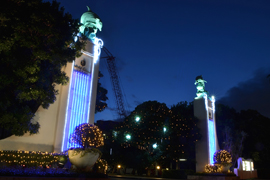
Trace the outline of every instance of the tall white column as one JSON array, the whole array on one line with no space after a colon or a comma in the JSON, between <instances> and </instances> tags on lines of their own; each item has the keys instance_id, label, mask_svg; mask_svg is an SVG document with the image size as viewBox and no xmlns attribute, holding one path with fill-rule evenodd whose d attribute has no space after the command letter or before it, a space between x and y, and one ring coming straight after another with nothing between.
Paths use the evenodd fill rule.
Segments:
<instances>
[{"instance_id":1,"label":"tall white column","mask_svg":"<svg viewBox=\"0 0 270 180\"><path fill-rule=\"evenodd\" d=\"M196 172L203 172L204 170L205 165L214 163L213 162L213 153L219 149L217 136L216 133L216 129L215 108L215 102L214 97L208 97L206 93L204 93L203 96L194 99L194 116L198 118L199 119L198 126L200 130L202 137L197 143L196 141Z\"/></svg>"}]
</instances>

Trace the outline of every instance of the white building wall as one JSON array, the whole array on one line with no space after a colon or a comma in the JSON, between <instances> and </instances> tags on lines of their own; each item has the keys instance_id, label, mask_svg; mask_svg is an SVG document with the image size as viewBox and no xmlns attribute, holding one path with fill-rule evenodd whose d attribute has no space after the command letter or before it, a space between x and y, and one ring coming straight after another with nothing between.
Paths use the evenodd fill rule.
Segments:
<instances>
[{"instance_id":1,"label":"white building wall","mask_svg":"<svg viewBox=\"0 0 270 180\"><path fill-rule=\"evenodd\" d=\"M22 136L12 136L7 138L0 141L0 149L3 150L17 150L38 151L44 151L51 152L55 151L53 145L55 140L56 126L57 119L59 112L58 112L60 105L64 103L62 101L61 103L61 98L60 94L61 94L62 85L57 85L56 88L59 92L59 93L56 97L56 101L52 104L50 105L48 109L45 109L41 107L39 107L37 111L33 120L39 122L40 126L39 133L37 134L31 135L28 133Z\"/></svg>"}]
</instances>

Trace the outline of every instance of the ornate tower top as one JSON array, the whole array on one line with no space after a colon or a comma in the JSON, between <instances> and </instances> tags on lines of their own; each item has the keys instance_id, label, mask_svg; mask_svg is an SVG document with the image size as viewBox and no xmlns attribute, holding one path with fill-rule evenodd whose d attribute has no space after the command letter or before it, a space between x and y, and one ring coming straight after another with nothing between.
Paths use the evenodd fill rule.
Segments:
<instances>
[{"instance_id":1,"label":"ornate tower top","mask_svg":"<svg viewBox=\"0 0 270 180\"><path fill-rule=\"evenodd\" d=\"M205 89L205 83L208 82L204 80L202 76L202 75L198 76L197 76L194 84L198 86L196 86L197 90L197 94L196 92L197 97L195 98L199 98L202 97L203 93L207 93L207 91Z\"/></svg>"},{"instance_id":2,"label":"ornate tower top","mask_svg":"<svg viewBox=\"0 0 270 180\"><path fill-rule=\"evenodd\" d=\"M81 24L80 29L80 33L81 33L88 37L89 39L94 40L96 36L97 30L100 30L101 32L102 26L102 22L98 15L91 11L89 7L87 5L88 11L84 13L83 13L80 20Z\"/></svg>"}]
</instances>

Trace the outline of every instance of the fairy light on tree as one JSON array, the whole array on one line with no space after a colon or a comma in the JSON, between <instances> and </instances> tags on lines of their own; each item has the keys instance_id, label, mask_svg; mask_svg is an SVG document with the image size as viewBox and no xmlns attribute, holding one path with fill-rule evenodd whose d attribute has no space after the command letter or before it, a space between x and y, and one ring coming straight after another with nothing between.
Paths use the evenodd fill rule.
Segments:
<instances>
[{"instance_id":1,"label":"fairy light on tree","mask_svg":"<svg viewBox=\"0 0 270 180\"><path fill-rule=\"evenodd\" d=\"M129 132L129 134L132 138L132 141L127 142L134 146L140 147L140 149L147 149L157 142L161 142L164 137L164 131L165 123L170 115L169 109L164 103L160 103L156 101L147 101L136 107L134 111L126 119L123 124L116 129L119 133L119 138L126 137L125 133ZM122 142L125 143L125 139L122 139ZM120 136L121 132L123 134Z\"/></svg>"},{"instance_id":2,"label":"fairy light on tree","mask_svg":"<svg viewBox=\"0 0 270 180\"><path fill-rule=\"evenodd\" d=\"M195 155L195 143L200 137L198 129L196 125L197 120L193 115L193 108L192 104L187 104L186 102L177 104L170 109L164 103L160 103L156 101L147 101L137 106L133 112L116 128L118 134L115 140L125 148L129 147L136 148L144 152L143 153L148 156L152 163L160 159L165 163L170 163L171 160L177 161L181 158L193 160L190 154L194 152ZM126 140L126 134L129 133L132 138L131 140ZM140 121L136 121L137 117L140 117ZM142 163L146 164L149 162L144 162Z\"/></svg>"},{"instance_id":3,"label":"fairy light on tree","mask_svg":"<svg viewBox=\"0 0 270 180\"><path fill-rule=\"evenodd\" d=\"M104 145L104 139L102 135L102 131L96 126L92 124L86 123L84 123L76 127L72 135L71 136L70 142L78 145L84 149L89 148L95 147L99 147Z\"/></svg>"},{"instance_id":4,"label":"fairy light on tree","mask_svg":"<svg viewBox=\"0 0 270 180\"><path fill-rule=\"evenodd\" d=\"M214 158L214 163L217 164L231 164L232 160L232 156L231 155L228 151L224 150L220 150L216 151L213 158Z\"/></svg>"},{"instance_id":5,"label":"fairy light on tree","mask_svg":"<svg viewBox=\"0 0 270 180\"><path fill-rule=\"evenodd\" d=\"M169 119L169 125L166 133L163 133L168 136L164 141L164 145L162 146L164 153L164 161L168 161L169 164L172 161L178 163L179 159L188 159L190 162L195 159L195 142L199 140L200 138L199 130L197 126L198 119L194 117L193 112L193 104L186 102L179 102L179 103L171 107L171 116Z\"/></svg>"}]
</instances>

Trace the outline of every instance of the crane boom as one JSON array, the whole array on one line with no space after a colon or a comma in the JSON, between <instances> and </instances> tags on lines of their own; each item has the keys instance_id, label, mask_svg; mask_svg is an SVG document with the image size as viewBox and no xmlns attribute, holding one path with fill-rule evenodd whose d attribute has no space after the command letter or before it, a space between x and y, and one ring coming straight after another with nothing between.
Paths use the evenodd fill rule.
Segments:
<instances>
[{"instance_id":1,"label":"crane boom","mask_svg":"<svg viewBox=\"0 0 270 180\"><path fill-rule=\"evenodd\" d=\"M115 58L108 50L108 49L103 46L103 52L105 52L107 56L105 57L107 60L107 65L110 76L111 82L112 82L113 90L116 100L117 106L117 110L120 117L126 117L127 115L127 113L124 106L123 95L122 91L120 87L119 79L115 63Z\"/></svg>"}]
</instances>

